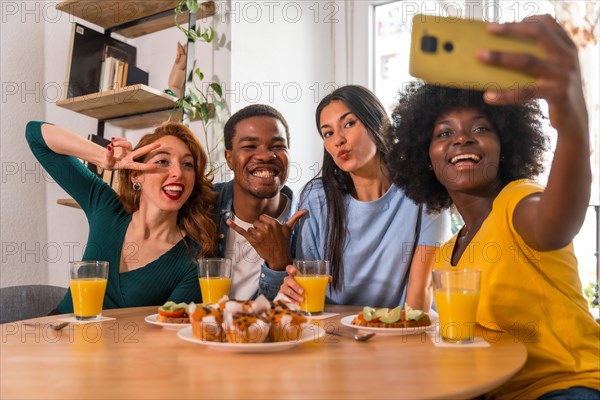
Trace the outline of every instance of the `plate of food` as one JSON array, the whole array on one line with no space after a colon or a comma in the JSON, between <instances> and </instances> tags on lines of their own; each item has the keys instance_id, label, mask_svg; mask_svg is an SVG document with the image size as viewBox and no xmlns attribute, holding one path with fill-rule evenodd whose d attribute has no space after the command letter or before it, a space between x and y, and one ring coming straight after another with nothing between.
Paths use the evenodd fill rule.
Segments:
<instances>
[{"instance_id":1,"label":"plate of food","mask_svg":"<svg viewBox=\"0 0 600 400\"><path fill-rule=\"evenodd\" d=\"M178 330L188 326L190 326L190 320L188 314L188 305L185 303L179 303L179 304L169 301L157 309L158 313L147 316L144 320L148 323L170 330Z\"/></svg>"},{"instance_id":2,"label":"plate of food","mask_svg":"<svg viewBox=\"0 0 600 400\"><path fill-rule=\"evenodd\" d=\"M233 299L223 298L216 304L197 306L191 303L188 310L192 327L181 329L177 334L181 339L216 350L243 353L275 352L289 349L303 343L317 342L324 336L325 331L316 325L311 324L296 305L280 300L270 302L262 295L252 301L242 301Z\"/></svg>"},{"instance_id":3,"label":"plate of food","mask_svg":"<svg viewBox=\"0 0 600 400\"><path fill-rule=\"evenodd\" d=\"M341 318L342 325L364 332L373 332L383 336L394 336L419 334L435 327L428 314L420 310L413 310L407 304L404 309L397 307L392 309L386 308L379 308L365 307L356 315L352 315Z\"/></svg>"},{"instance_id":4,"label":"plate of food","mask_svg":"<svg viewBox=\"0 0 600 400\"><path fill-rule=\"evenodd\" d=\"M274 342L250 343L240 343L220 342L203 340L195 336L192 331L192 327L187 327L179 330L177 334L179 338L192 343L198 344L210 349L227 352L242 353L263 353L276 352L290 349L304 343L315 342L319 342L326 332L319 326L311 324L307 324L304 328L299 338L295 340L291 340Z\"/></svg>"},{"instance_id":5,"label":"plate of food","mask_svg":"<svg viewBox=\"0 0 600 400\"><path fill-rule=\"evenodd\" d=\"M180 323L175 323L161 322L157 320L159 314L154 314L146 316L144 320L148 323L155 325L160 326L163 328L170 330L179 330L185 327L189 327L190 323L189 322L185 323L186 322Z\"/></svg>"}]
</instances>

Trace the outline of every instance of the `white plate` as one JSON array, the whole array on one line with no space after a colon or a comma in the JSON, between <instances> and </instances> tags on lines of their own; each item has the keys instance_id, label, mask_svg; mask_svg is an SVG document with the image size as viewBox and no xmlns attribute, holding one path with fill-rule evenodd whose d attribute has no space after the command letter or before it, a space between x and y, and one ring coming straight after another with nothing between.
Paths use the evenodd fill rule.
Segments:
<instances>
[{"instance_id":1,"label":"white plate","mask_svg":"<svg viewBox=\"0 0 600 400\"><path fill-rule=\"evenodd\" d=\"M237 343L217 342L203 341L193 336L191 327L184 328L178 331L177 335L183 340L202 345L210 349L228 352L241 353L265 353L281 351L292 348L303 343L314 342L319 342L321 338L325 335L325 331L317 325L308 324L301 336L298 340L279 342L253 343Z\"/></svg>"},{"instance_id":2,"label":"white plate","mask_svg":"<svg viewBox=\"0 0 600 400\"><path fill-rule=\"evenodd\" d=\"M424 332L435 327L434 323L428 326L417 327L399 328L380 328L368 327L353 325L352 322L356 315L351 315L342 318L341 321L342 325L358 330L362 332L374 332L381 336L393 336L410 335L419 334Z\"/></svg>"},{"instance_id":3,"label":"white plate","mask_svg":"<svg viewBox=\"0 0 600 400\"><path fill-rule=\"evenodd\" d=\"M147 316L144 320L148 323L160 326L168 330L179 330L185 327L189 327L190 326L189 322L188 324L182 323L165 323L157 321L157 318L158 314L154 314Z\"/></svg>"}]
</instances>

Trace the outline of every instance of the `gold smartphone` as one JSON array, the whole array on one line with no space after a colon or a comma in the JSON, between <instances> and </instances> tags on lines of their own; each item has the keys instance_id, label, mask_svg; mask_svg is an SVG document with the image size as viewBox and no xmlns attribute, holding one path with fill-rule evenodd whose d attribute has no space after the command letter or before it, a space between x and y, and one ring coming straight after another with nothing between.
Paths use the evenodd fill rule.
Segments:
<instances>
[{"instance_id":1,"label":"gold smartphone","mask_svg":"<svg viewBox=\"0 0 600 400\"><path fill-rule=\"evenodd\" d=\"M540 58L545 58L545 52L534 42L529 40L496 36L487 32L486 27L486 22L419 14L413 17L409 70L411 75L433 84L445 86L479 90L494 89L514 89L535 86L535 79L528 74L504 68L484 64L476 59L476 52L480 49L486 49L507 52L532 54Z\"/></svg>"}]
</instances>

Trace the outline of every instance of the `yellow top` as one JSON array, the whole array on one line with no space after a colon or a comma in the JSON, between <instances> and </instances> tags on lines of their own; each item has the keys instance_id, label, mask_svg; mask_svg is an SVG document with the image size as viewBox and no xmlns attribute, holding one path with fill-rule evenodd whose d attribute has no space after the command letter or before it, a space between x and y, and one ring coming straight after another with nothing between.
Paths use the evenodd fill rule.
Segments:
<instances>
[{"instance_id":1,"label":"yellow top","mask_svg":"<svg viewBox=\"0 0 600 400\"><path fill-rule=\"evenodd\" d=\"M455 267L451 265L452 251L456 240L456 236L440 248L437 255L434 269L478 269L482 271L480 301L477 314L477 322L487 328L510 333L527 347L528 359L523 369L505 384L489 394L489 397L506 398L536 398L549 391L578 386L600 389L600 326L592 317L584 300L572 243L558 251L538 252L527 245L515 230L513 223L513 213L519 201L530 194L543 191L543 187L526 180L517 180L510 183L502 190L494 201L491 211Z\"/></svg>"}]
</instances>

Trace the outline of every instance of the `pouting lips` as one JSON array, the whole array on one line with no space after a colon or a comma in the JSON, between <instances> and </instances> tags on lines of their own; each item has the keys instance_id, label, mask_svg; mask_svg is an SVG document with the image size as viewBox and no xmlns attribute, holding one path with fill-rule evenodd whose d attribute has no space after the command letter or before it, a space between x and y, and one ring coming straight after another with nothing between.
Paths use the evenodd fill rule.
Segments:
<instances>
[{"instance_id":1,"label":"pouting lips","mask_svg":"<svg viewBox=\"0 0 600 400\"><path fill-rule=\"evenodd\" d=\"M451 164L456 164L460 161L471 161L477 163L481 160L481 156L474 154L461 154L451 158L450 161Z\"/></svg>"}]
</instances>

